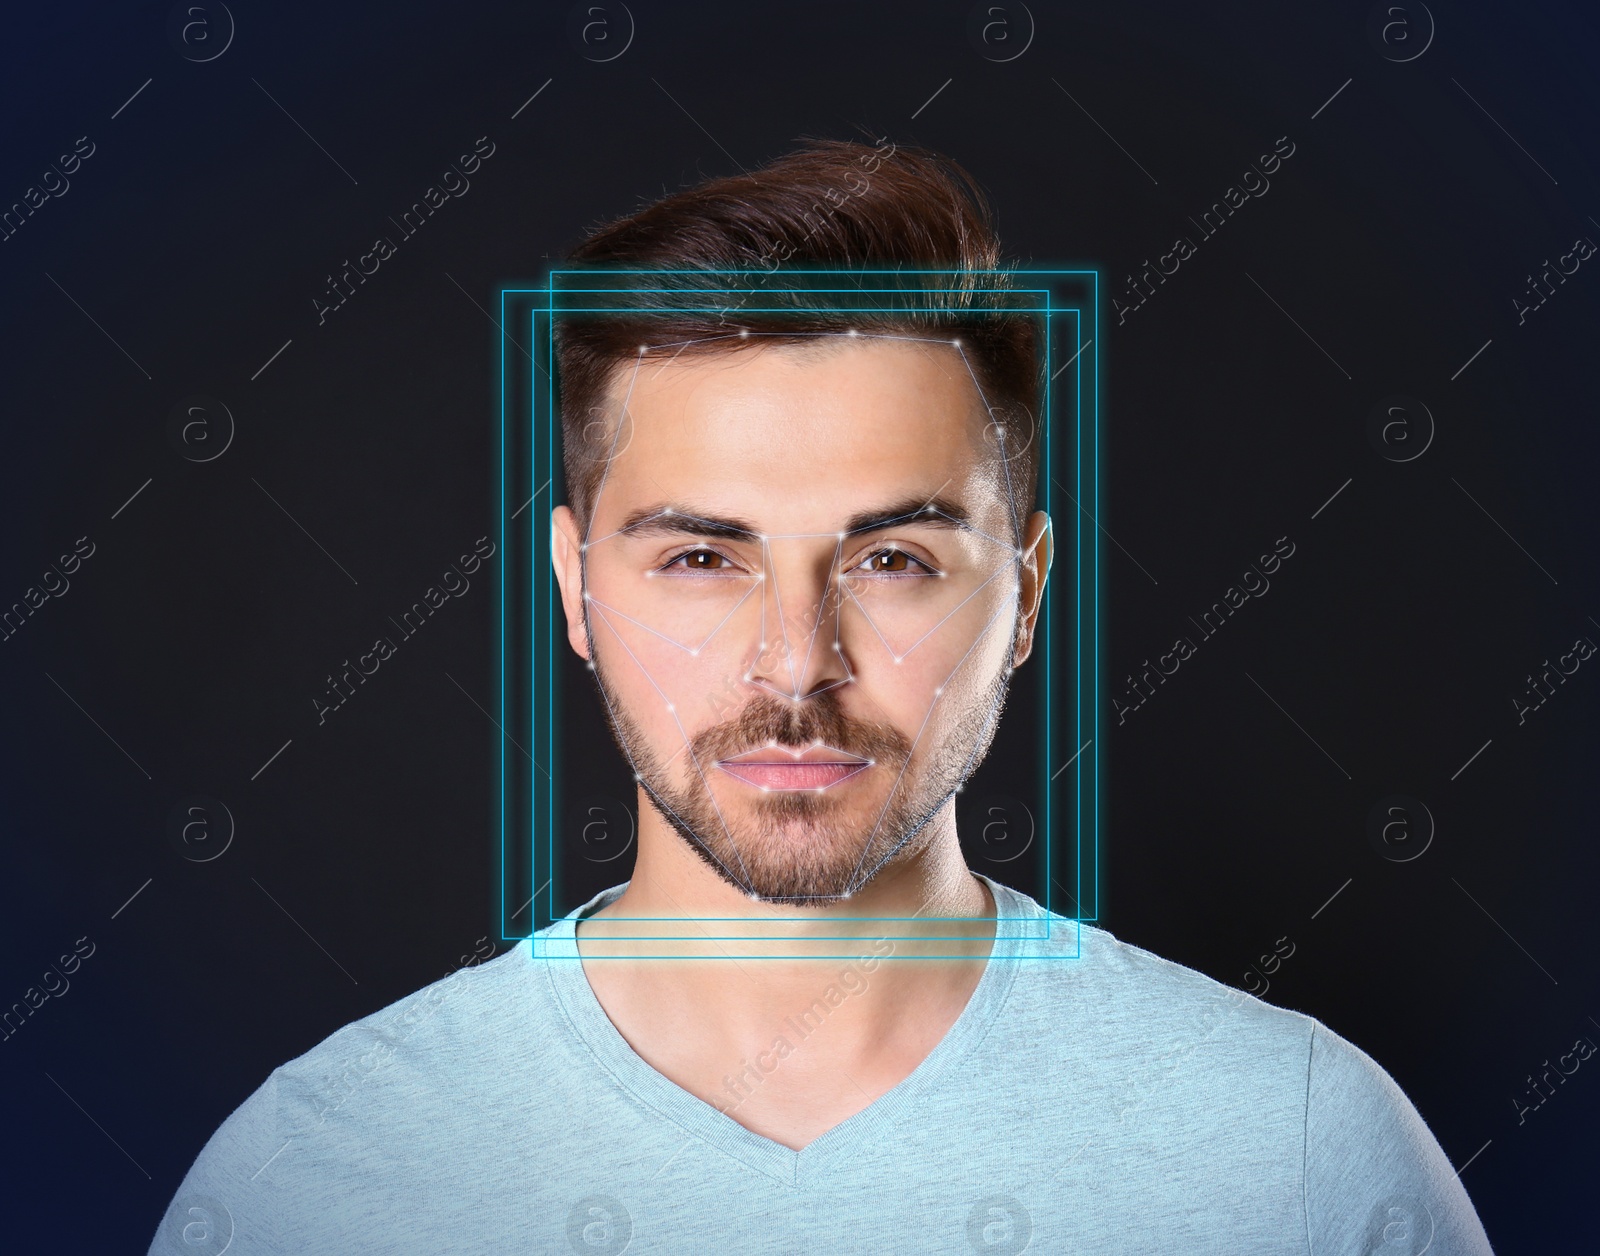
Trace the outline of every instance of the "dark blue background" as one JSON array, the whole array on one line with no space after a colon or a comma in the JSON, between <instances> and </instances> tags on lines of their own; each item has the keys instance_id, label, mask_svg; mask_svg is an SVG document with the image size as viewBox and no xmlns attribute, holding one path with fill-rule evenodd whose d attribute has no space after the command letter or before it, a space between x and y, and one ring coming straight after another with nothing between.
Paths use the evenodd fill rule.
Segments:
<instances>
[{"instance_id":1,"label":"dark blue background","mask_svg":"<svg viewBox=\"0 0 1600 1256\"><path fill-rule=\"evenodd\" d=\"M1598 625L1593 367L1600 260L1585 265L1519 326L1527 275L1599 230L1594 8L1435 4L1433 46L1401 64L1367 39L1368 5L1035 5L1036 41L1008 63L979 55L960 4L638 4L634 46L601 64L568 38L568 5L232 5L237 37L214 61L187 61L168 36L165 5L35 7L8 17L0 201L11 205L82 135L95 154L0 247L5 429L0 525L0 605L11 606L79 536L96 546L70 584L1 644L4 1007L82 937L94 945L65 990L0 1042L0 1116L11 1151L4 1232L18 1250L143 1251L181 1177L213 1129L278 1063L455 967L494 926L491 685L491 584L456 598L323 725L312 708L325 680L492 528L493 293L534 276L595 223L687 182L769 160L804 134L883 135L948 151L989 189L1010 250L1031 265L1101 264L1114 295L1283 136L1295 156L1121 326L1105 318L1107 684L1115 690L1285 535L1297 552L1251 604L1119 727L1107 701L1103 927L1235 985L1280 936L1297 944L1265 997L1319 1017L1388 1067L1429 1121L1503 1253L1592 1247L1600 1066L1588 1065L1518 1124L1526 1077L1600 1027L1594 923L1598 666L1586 664L1519 726L1524 678ZM311 299L481 136L496 150L455 199L320 326ZM1371 807L1392 793L1422 800L1438 825L1430 848L1409 863L1381 858L1365 835ZM1367 442L1367 414L1392 393L1424 401L1438 428L1425 456L1394 463ZM209 863L183 858L166 836L172 808L191 794L221 799L237 821L232 846ZM167 437L168 412L193 393L225 402L237 431L222 457L193 463Z\"/></svg>"}]
</instances>

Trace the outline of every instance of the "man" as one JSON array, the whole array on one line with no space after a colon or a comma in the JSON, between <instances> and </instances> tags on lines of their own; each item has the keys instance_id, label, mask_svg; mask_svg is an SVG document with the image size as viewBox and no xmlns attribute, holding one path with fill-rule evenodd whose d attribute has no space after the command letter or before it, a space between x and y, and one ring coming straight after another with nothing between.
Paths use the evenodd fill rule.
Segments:
<instances>
[{"instance_id":1,"label":"man","mask_svg":"<svg viewBox=\"0 0 1600 1256\"><path fill-rule=\"evenodd\" d=\"M1311 1017L1276 1008L1041 908L1032 898L966 868L957 838L954 796L988 748L1014 670L1028 663L1051 557L1050 520L1033 509L1040 346L1028 320L995 309L972 273L998 269L1000 254L982 197L958 166L932 154L818 141L757 171L677 193L590 236L573 261L666 276L692 294L716 271L764 271L744 295L665 313L624 307L558 331L567 503L552 512L552 552L570 648L587 663L639 792L634 875L499 959L469 967L338 1033L275 1072L215 1133L178 1192L151 1250L261 1252L1489 1252L1469 1199L1423 1120L1381 1066ZM883 309L819 298L791 278L806 267L956 274Z\"/></svg>"}]
</instances>

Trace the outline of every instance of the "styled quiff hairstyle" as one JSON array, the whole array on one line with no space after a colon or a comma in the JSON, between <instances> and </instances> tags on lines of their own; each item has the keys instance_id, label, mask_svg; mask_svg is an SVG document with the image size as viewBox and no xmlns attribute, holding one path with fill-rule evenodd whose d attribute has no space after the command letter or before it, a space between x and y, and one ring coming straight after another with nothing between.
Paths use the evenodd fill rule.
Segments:
<instances>
[{"instance_id":1,"label":"styled quiff hairstyle","mask_svg":"<svg viewBox=\"0 0 1600 1256\"><path fill-rule=\"evenodd\" d=\"M731 352L750 346L738 333L760 334L759 344L814 342L820 333L844 331L958 339L988 402L1001 426L1010 479L1019 523L1027 519L1035 497L1039 450L1037 425L1043 388L1042 329L1035 315L1007 311L1015 300L975 289L1014 289L1011 274L970 273L1003 270L1001 247L984 192L958 163L931 150L816 139L752 172L711 179L597 227L569 256L564 269L605 268L653 272L635 276L636 286L658 289L651 296L619 291L606 304L630 311L561 318L555 332L567 497L579 520L588 520L614 430L606 405L608 387L619 367L638 360L641 345L666 345L673 354ZM888 271L827 284L832 288L894 288L896 293L865 298L805 291L804 273L816 269ZM745 289L710 299L698 294L713 284ZM681 288L685 309L660 312ZM740 315L744 304L783 312ZM718 278L716 271L764 272ZM947 272L934 275L903 273L921 269Z\"/></svg>"}]
</instances>

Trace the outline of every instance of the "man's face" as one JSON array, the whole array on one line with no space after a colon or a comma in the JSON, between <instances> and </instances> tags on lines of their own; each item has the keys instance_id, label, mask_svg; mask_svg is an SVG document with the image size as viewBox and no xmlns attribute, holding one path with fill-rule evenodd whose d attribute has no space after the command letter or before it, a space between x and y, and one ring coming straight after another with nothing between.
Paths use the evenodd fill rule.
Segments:
<instances>
[{"instance_id":1,"label":"man's face","mask_svg":"<svg viewBox=\"0 0 1600 1256\"><path fill-rule=\"evenodd\" d=\"M1011 669L1029 650L1047 549L1044 516L1018 521L987 409L960 350L949 342L838 336L796 347L773 344L701 356L657 351L617 370L607 417L610 449L587 527L559 508L556 553L572 646L595 667L614 731L647 794L663 816L726 881L762 899L805 905L833 901L860 888L892 858L914 852L988 746Z\"/></svg>"}]
</instances>

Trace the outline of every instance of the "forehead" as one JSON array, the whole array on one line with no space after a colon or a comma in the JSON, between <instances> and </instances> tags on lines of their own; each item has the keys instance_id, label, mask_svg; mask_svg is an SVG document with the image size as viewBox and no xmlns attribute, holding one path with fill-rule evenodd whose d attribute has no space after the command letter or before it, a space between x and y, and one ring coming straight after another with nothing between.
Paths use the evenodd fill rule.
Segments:
<instances>
[{"instance_id":1,"label":"forehead","mask_svg":"<svg viewBox=\"0 0 1600 1256\"><path fill-rule=\"evenodd\" d=\"M777 344L699 355L657 353L620 366L611 379L608 411L618 442L594 508L596 521L614 520L651 501L676 501L718 513L736 513L771 533L831 532L847 517L881 501L937 494L961 501L974 516L1006 512L984 434L989 412L960 350L949 342L832 336L799 345ZM626 422L614 428L625 403Z\"/></svg>"}]
</instances>

